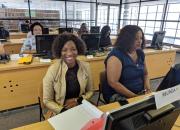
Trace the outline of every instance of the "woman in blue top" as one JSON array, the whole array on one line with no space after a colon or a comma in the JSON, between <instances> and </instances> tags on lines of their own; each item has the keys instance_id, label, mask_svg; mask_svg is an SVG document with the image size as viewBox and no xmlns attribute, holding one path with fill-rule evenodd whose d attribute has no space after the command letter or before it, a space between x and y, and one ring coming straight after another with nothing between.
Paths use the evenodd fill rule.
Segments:
<instances>
[{"instance_id":1,"label":"woman in blue top","mask_svg":"<svg viewBox=\"0 0 180 130\"><path fill-rule=\"evenodd\" d=\"M110 53L105 61L107 80L103 89L103 95L106 101L109 102L113 96L113 95L117 94L124 97L129 98L135 97L136 96L144 90L146 90L146 92L151 92L150 87L147 70L145 62L145 57L144 53L142 49L144 46L145 41L144 36L144 34L141 28L135 25L128 25L121 29L121 30L116 41L115 46L115 47Z\"/></svg>"}]
</instances>

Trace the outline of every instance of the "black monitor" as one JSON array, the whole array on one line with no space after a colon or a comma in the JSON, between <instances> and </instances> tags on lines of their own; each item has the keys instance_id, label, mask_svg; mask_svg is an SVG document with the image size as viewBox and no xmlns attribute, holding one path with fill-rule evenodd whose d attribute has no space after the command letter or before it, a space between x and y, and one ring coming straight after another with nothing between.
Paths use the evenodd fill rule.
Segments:
<instances>
[{"instance_id":1,"label":"black monitor","mask_svg":"<svg viewBox=\"0 0 180 130\"><path fill-rule=\"evenodd\" d=\"M21 30L23 33L27 33L31 30L30 29L28 24L21 24Z\"/></svg>"},{"instance_id":2,"label":"black monitor","mask_svg":"<svg viewBox=\"0 0 180 130\"><path fill-rule=\"evenodd\" d=\"M58 28L59 35L60 34L61 34L65 32L73 33L73 28Z\"/></svg>"},{"instance_id":3,"label":"black monitor","mask_svg":"<svg viewBox=\"0 0 180 130\"><path fill-rule=\"evenodd\" d=\"M1 42L6 42L8 37L9 37L9 33L4 27L0 27L0 36Z\"/></svg>"},{"instance_id":4,"label":"black monitor","mask_svg":"<svg viewBox=\"0 0 180 130\"><path fill-rule=\"evenodd\" d=\"M163 31L156 31L158 32L154 32L153 39L152 37L151 47L155 49L162 49L163 42L164 36L165 38L165 33L167 32Z\"/></svg>"},{"instance_id":5,"label":"black monitor","mask_svg":"<svg viewBox=\"0 0 180 130\"><path fill-rule=\"evenodd\" d=\"M49 28L43 28L43 34L49 34Z\"/></svg>"},{"instance_id":6,"label":"black monitor","mask_svg":"<svg viewBox=\"0 0 180 130\"><path fill-rule=\"evenodd\" d=\"M157 91L165 90L165 89L173 87L179 84L180 84L180 64L176 64L173 68L172 66L169 71L163 79L159 85L156 90Z\"/></svg>"},{"instance_id":7,"label":"black monitor","mask_svg":"<svg viewBox=\"0 0 180 130\"><path fill-rule=\"evenodd\" d=\"M107 117L105 126L105 130L171 130L175 122L179 115L180 111L179 109L175 109L175 107L171 104L159 109L156 109L155 105L155 101L154 97L150 97L150 98L140 102L133 104L129 104L124 106L119 109L109 113Z\"/></svg>"},{"instance_id":8,"label":"black monitor","mask_svg":"<svg viewBox=\"0 0 180 130\"><path fill-rule=\"evenodd\" d=\"M90 32L93 33L100 33L100 26L91 26L90 28Z\"/></svg>"},{"instance_id":9,"label":"black monitor","mask_svg":"<svg viewBox=\"0 0 180 130\"><path fill-rule=\"evenodd\" d=\"M39 53L39 56L47 56L49 58L53 57L52 56L52 46L54 39L59 35L37 35L35 36L36 42L36 48L37 56Z\"/></svg>"},{"instance_id":10,"label":"black monitor","mask_svg":"<svg viewBox=\"0 0 180 130\"><path fill-rule=\"evenodd\" d=\"M88 51L92 51L99 50L99 46L100 34L82 34L81 38L85 43Z\"/></svg>"}]
</instances>

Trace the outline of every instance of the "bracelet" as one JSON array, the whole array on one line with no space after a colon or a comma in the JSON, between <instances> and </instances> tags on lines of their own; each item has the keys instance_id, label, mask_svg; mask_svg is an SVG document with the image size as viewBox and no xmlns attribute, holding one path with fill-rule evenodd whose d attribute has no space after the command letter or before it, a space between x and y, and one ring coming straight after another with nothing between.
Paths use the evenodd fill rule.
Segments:
<instances>
[{"instance_id":1,"label":"bracelet","mask_svg":"<svg viewBox=\"0 0 180 130\"><path fill-rule=\"evenodd\" d=\"M80 98L74 98L74 100L77 104L81 104L83 99L83 97L78 97Z\"/></svg>"},{"instance_id":2,"label":"bracelet","mask_svg":"<svg viewBox=\"0 0 180 130\"><path fill-rule=\"evenodd\" d=\"M152 89L148 88L144 90L146 91L144 92L149 91Z\"/></svg>"},{"instance_id":3,"label":"bracelet","mask_svg":"<svg viewBox=\"0 0 180 130\"><path fill-rule=\"evenodd\" d=\"M77 102L78 104L82 104L83 97L79 97L78 99L77 97Z\"/></svg>"},{"instance_id":4,"label":"bracelet","mask_svg":"<svg viewBox=\"0 0 180 130\"><path fill-rule=\"evenodd\" d=\"M77 102L77 98L74 98L74 101Z\"/></svg>"}]
</instances>

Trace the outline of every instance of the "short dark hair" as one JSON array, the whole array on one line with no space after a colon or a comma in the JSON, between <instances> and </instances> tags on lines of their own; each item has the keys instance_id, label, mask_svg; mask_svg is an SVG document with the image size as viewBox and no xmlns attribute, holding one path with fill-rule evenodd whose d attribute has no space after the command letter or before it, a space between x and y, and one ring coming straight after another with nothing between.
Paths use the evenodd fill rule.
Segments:
<instances>
[{"instance_id":1,"label":"short dark hair","mask_svg":"<svg viewBox=\"0 0 180 130\"><path fill-rule=\"evenodd\" d=\"M102 27L104 28L101 29L101 37L105 37L107 34L107 32L111 31L110 26L106 25Z\"/></svg>"},{"instance_id":2,"label":"short dark hair","mask_svg":"<svg viewBox=\"0 0 180 130\"><path fill-rule=\"evenodd\" d=\"M142 32L142 43L141 48L143 49L145 45L145 41L144 34L142 30L139 26L135 25L127 25L125 26L121 29L119 35L118 33L118 37L115 43L115 47L125 52L130 52L132 49L134 45L135 40L137 32L140 31Z\"/></svg>"},{"instance_id":3,"label":"short dark hair","mask_svg":"<svg viewBox=\"0 0 180 130\"><path fill-rule=\"evenodd\" d=\"M71 33L64 33L56 37L53 43L52 47L52 51L53 55L55 58L59 58L61 57L61 53L62 49L64 46L68 41L72 41L74 42L78 52L78 55L82 55L85 54L86 47L83 41L79 38L73 34Z\"/></svg>"},{"instance_id":4,"label":"short dark hair","mask_svg":"<svg viewBox=\"0 0 180 130\"><path fill-rule=\"evenodd\" d=\"M35 23L31 24L30 29L31 33L33 34L31 35L34 35L33 30L36 25L40 26L43 32L43 26L38 22L33 22Z\"/></svg>"}]
</instances>

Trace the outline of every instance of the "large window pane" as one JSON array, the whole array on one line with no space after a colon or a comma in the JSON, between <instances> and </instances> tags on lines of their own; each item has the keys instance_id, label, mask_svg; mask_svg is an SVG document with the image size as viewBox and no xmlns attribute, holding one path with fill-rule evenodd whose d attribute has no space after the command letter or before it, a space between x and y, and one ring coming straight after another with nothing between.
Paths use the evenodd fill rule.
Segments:
<instances>
[{"instance_id":1,"label":"large window pane","mask_svg":"<svg viewBox=\"0 0 180 130\"><path fill-rule=\"evenodd\" d=\"M145 33L149 34L153 34L154 30L154 28L146 27L145 32Z\"/></svg>"},{"instance_id":2,"label":"large window pane","mask_svg":"<svg viewBox=\"0 0 180 130\"><path fill-rule=\"evenodd\" d=\"M172 29L165 29L166 32L166 36L173 37L175 37L176 30Z\"/></svg>"},{"instance_id":3,"label":"large window pane","mask_svg":"<svg viewBox=\"0 0 180 130\"><path fill-rule=\"evenodd\" d=\"M177 27L177 24L179 23L176 22L166 22L165 24L165 28L174 29L178 28Z\"/></svg>"},{"instance_id":4,"label":"large window pane","mask_svg":"<svg viewBox=\"0 0 180 130\"><path fill-rule=\"evenodd\" d=\"M167 16L167 20L178 20L179 18L179 13L168 13Z\"/></svg>"},{"instance_id":5,"label":"large window pane","mask_svg":"<svg viewBox=\"0 0 180 130\"><path fill-rule=\"evenodd\" d=\"M110 6L109 19L109 25L111 29L111 34L117 34L118 21L118 17L119 13L118 14L119 10L119 7L117 6Z\"/></svg>"},{"instance_id":6,"label":"large window pane","mask_svg":"<svg viewBox=\"0 0 180 130\"><path fill-rule=\"evenodd\" d=\"M23 1L24 0L19 0L15 2L14 0L5 1L5 0L0 2L1 6L0 11L0 18L7 19L5 18L12 19L12 20L0 20L5 28L11 31L12 30L17 30L18 32L19 28L19 25L27 19L29 19L28 10L28 3ZM14 19L24 19L22 20L13 20Z\"/></svg>"},{"instance_id":7,"label":"large window pane","mask_svg":"<svg viewBox=\"0 0 180 130\"><path fill-rule=\"evenodd\" d=\"M98 5L98 14L97 19L98 17L97 21L97 25L100 26L101 26L101 28L106 25L107 25L107 18L108 10L108 6L106 5Z\"/></svg>"},{"instance_id":8,"label":"large window pane","mask_svg":"<svg viewBox=\"0 0 180 130\"><path fill-rule=\"evenodd\" d=\"M73 27L79 28L82 23L86 23L88 27L96 25L95 24L95 16L96 4L94 3L88 3L72 2L67 2L67 12L68 26Z\"/></svg>"},{"instance_id":9,"label":"large window pane","mask_svg":"<svg viewBox=\"0 0 180 130\"><path fill-rule=\"evenodd\" d=\"M97 0L98 3L102 3L115 4L119 4L120 2L120 0ZM94 0L94 1L95 1L96 0Z\"/></svg>"}]
</instances>

